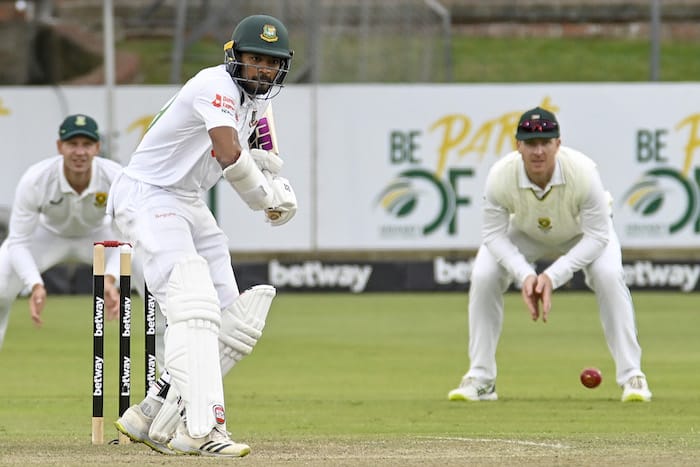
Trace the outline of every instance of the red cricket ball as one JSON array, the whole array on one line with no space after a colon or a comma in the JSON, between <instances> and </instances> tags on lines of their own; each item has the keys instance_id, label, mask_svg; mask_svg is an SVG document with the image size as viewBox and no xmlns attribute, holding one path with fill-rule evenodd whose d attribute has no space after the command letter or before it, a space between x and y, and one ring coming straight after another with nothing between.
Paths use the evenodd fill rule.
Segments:
<instances>
[{"instance_id":1,"label":"red cricket ball","mask_svg":"<svg viewBox=\"0 0 700 467\"><path fill-rule=\"evenodd\" d=\"M600 371L596 368L585 368L580 375L580 380L583 385L588 388L595 388L601 383L602 379L602 375Z\"/></svg>"}]
</instances>

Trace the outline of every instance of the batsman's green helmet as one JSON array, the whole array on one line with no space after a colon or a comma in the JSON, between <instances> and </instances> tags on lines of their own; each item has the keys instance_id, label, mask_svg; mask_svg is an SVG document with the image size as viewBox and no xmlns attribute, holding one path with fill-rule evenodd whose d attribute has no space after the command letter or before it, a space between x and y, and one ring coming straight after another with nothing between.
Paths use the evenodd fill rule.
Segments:
<instances>
[{"instance_id":1,"label":"batsman's green helmet","mask_svg":"<svg viewBox=\"0 0 700 467\"><path fill-rule=\"evenodd\" d=\"M234 80L245 88L250 86L250 80L244 80L241 76L241 65L240 58L242 53L250 53L270 56L281 59L281 65L273 84L274 92L266 91L258 92L254 90L248 91L257 95L266 94L268 99L277 94L281 88L290 68L293 52L289 47L289 38L287 29L281 21L269 15L254 15L244 18L234 29L231 40L224 45L224 62L228 72Z\"/></svg>"},{"instance_id":2,"label":"batsman's green helmet","mask_svg":"<svg viewBox=\"0 0 700 467\"><path fill-rule=\"evenodd\" d=\"M293 54L289 47L289 38L287 29L281 21L269 15L254 15L245 18L237 25L233 32L231 39L234 52L243 52L263 54L283 59L291 59Z\"/></svg>"}]
</instances>

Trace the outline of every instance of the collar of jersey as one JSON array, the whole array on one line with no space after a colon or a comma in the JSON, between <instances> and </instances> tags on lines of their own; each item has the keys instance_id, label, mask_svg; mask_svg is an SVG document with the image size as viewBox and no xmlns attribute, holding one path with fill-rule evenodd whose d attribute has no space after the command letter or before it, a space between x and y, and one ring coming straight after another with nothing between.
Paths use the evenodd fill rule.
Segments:
<instances>
[{"instance_id":1,"label":"collar of jersey","mask_svg":"<svg viewBox=\"0 0 700 467\"><path fill-rule=\"evenodd\" d=\"M524 164L521 158L518 165L518 170L519 188L524 189L532 189L536 196L541 199L550 191L553 186L566 184L563 173L559 160L557 159L555 163L555 168L552 177L546 187L543 189L537 185L530 181L525 171Z\"/></svg>"},{"instance_id":2,"label":"collar of jersey","mask_svg":"<svg viewBox=\"0 0 700 467\"><path fill-rule=\"evenodd\" d=\"M67 194L74 194L76 193L67 180L66 175L65 177L63 162L61 162L59 172L59 185L62 193ZM95 192L95 185L97 182L97 176L96 163L95 158L93 158L91 172L91 177L90 182L88 186L80 195L81 197L87 194L91 194Z\"/></svg>"}]
</instances>

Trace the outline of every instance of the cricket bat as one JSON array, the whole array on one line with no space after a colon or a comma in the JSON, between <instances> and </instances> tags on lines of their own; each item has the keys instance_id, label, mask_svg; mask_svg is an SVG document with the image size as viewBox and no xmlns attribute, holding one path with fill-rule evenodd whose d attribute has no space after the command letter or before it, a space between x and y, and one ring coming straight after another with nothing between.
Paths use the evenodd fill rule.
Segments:
<instances>
[{"instance_id":1,"label":"cricket bat","mask_svg":"<svg viewBox=\"0 0 700 467\"><path fill-rule=\"evenodd\" d=\"M258 121L254 130L249 139L249 147L252 149L260 149L269 151L279 156L279 149L273 112L272 107L272 103L269 103L267 109ZM271 220L277 220L281 215L280 211L268 210L265 215Z\"/></svg>"},{"instance_id":2,"label":"cricket bat","mask_svg":"<svg viewBox=\"0 0 700 467\"><path fill-rule=\"evenodd\" d=\"M280 155L273 112L272 107L272 103L269 103L267 109L258 121L254 130L249 140L249 145L251 149L260 149L272 152L277 155Z\"/></svg>"}]
</instances>

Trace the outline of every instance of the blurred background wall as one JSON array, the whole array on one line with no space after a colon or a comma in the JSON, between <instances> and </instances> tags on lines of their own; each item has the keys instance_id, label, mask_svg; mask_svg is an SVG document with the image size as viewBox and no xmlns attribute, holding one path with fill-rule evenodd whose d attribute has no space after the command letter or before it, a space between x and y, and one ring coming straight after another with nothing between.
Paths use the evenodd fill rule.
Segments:
<instances>
[{"instance_id":1,"label":"blurred background wall","mask_svg":"<svg viewBox=\"0 0 700 467\"><path fill-rule=\"evenodd\" d=\"M252 13L264 12L277 16L287 24L297 54L290 78L293 82L455 82L474 81L475 77L463 77L455 66L455 38L510 38L521 41L531 38L609 38L649 40L649 66L656 68L661 40L691 40L700 38L700 0L232 0L11 0L0 3L0 63L11 63L12 67L2 66L0 84L100 83L101 74L91 72L100 65L106 5L110 5L117 46L116 82L179 83L186 77L183 73L187 61L220 59L221 51L203 53L196 45L208 40L218 45L227 39L238 20ZM160 51L162 58L167 58L167 73L155 78L138 71L155 58L144 48L130 51L129 43L144 42L148 39L167 41L170 49ZM651 80L659 76L658 69L648 72ZM504 76L505 81L518 80Z\"/></svg>"},{"instance_id":2,"label":"blurred background wall","mask_svg":"<svg viewBox=\"0 0 700 467\"><path fill-rule=\"evenodd\" d=\"M629 265L629 283L696 290L700 284L673 284L672 277L687 277L678 271L696 269L700 184L694 156L700 151L700 60L700 0L138 0L13 0L0 2L0 133L5 182L0 188L0 238L6 230L14 181L32 161L51 155L56 123L69 111L90 111L99 119L109 156L124 162L146 124L164 99L199 69L222 62L222 47L240 18L260 12L276 15L288 25L295 54L288 88L275 103L285 152L297 158L288 168L298 181L298 195L306 207L286 232L286 244L265 241L265 251L253 251L271 232L250 230L251 246L241 248L241 238L231 240L237 264L251 260L242 276L295 288L314 287L331 277L350 277L352 271L372 270L369 289L464 289L478 238L480 181L491 162L504 153L511 134L508 126L497 126L537 102L553 106L568 128L591 128L599 136L591 140L585 131L567 131L567 140L593 153L605 170L605 181L627 205L617 204L616 220L625 227L625 257L639 262ZM328 185L328 174L372 172L372 187L351 186L353 199L376 198L406 168L448 186L447 169L469 181L460 188L459 225L447 221L423 239L396 237L408 221L389 209L381 212L372 200L358 204L356 230L344 228L338 209L325 209L318 190ZM465 131L447 152L433 132L447 121L465 122ZM226 203L228 192L210 203L221 210L224 228L244 214ZM402 147L392 147L393 138L410 138L423 137L419 152L400 157ZM86 282L63 272L54 276L73 283L56 288L70 291ZM378 248L389 236L368 240L367 228L393 236L388 248ZM324 232L324 224L336 228L347 238L342 247L332 229ZM641 199L633 188L656 186ZM339 116L313 120L337 108L344 110ZM119 113L113 116L113 85ZM675 210L688 211L678 223ZM342 183L334 183L338 197L342 196ZM398 117L399 123L382 118L383 114ZM664 264L669 259L693 264Z\"/></svg>"}]
</instances>

